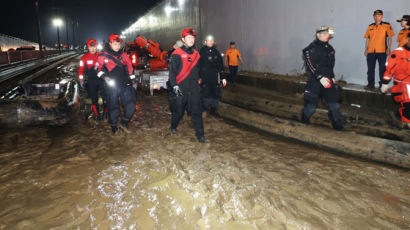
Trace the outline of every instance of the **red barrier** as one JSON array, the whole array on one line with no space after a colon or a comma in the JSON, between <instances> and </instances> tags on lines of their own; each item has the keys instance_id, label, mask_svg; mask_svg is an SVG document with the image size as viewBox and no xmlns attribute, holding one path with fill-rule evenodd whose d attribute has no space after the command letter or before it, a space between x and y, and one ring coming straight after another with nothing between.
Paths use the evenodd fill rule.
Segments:
<instances>
[{"instance_id":1,"label":"red barrier","mask_svg":"<svg viewBox=\"0 0 410 230\"><path fill-rule=\"evenodd\" d=\"M0 52L0 64L7 63L8 63L8 56L7 52Z\"/></svg>"},{"instance_id":2,"label":"red barrier","mask_svg":"<svg viewBox=\"0 0 410 230\"><path fill-rule=\"evenodd\" d=\"M33 51L16 51L4 52L0 52L0 65L9 64L10 64L27 60L40 58L40 52L39 50L35 50ZM47 50L43 51L44 56L55 55L53 54L57 54L60 52L57 50Z\"/></svg>"}]
</instances>

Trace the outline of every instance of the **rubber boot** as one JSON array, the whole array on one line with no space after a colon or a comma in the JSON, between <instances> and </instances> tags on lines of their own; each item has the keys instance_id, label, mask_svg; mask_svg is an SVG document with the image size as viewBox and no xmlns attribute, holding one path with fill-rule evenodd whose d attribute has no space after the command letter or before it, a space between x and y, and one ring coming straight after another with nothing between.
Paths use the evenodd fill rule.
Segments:
<instances>
[{"instance_id":1,"label":"rubber boot","mask_svg":"<svg viewBox=\"0 0 410 230\"><path fill-rule=\"evenodd\" d=\"M196 138L199 139L197 140L201 143L205 143L205 137L204 136L200 136Z\"/></svg>"},{"instance_id":2,"label":"rubber boot","mask_svg":"<svg viewBox=\"0 0 410 230\"><path fill-rule=\"evenodd\" d=\"M128 134L131 133L128 127L128 122L123 120L123 121L120 122L120 126L119 126L121 130Z\"/></svg>"},{"instance_id":3,"label":"rubber boot","mask_svg":"<svg viewBox=\"0 0 410 230\"><path fill-rule=\"evenodd\" d=\"M215 107L211 107L210 110L209 114L212 116L215 116L216 108Z\"/></svg>"},{"instance_id":4,"label":"rubber boot","mask_svg":"<svg viewBox=\"0 0 410 230\"><path fill-rule=\"evenodd\" d=\"M302 111L301 116L301 121L302 123L307 125L308 123L309 125L309 119Z\"/></svg>"},{"instance_id":5,"label":"rubber boot","mask_svg":"<svg viewBox=\"0 0 410 230\"><path fill-rule=\"evenodd\" d=\"M99 107L95 105L92 105L92 109L94 114L96 118L96 120L101 121L99 120L103 120L102 119L99 112Z\"/></svg>"},{"instance_id":6,"label":"rubber boot","mask_svg":"<svg viewBox=\"0 0 410 230\"><path fill-rule=\"evenodd\" d=\"M116 134L118 130L117 126L111 126L112 130L112 133L115 134Z\"/></svg>"},{"instance_id":7,"label":"rubber boot","mask_svg":"<svg viewBox=\"0 0 410 230\"><path fill-rule=\"evenodd\" d=\"M104 102L103 107L103 114L102 118L105 120L109 119L108 118L108 111L107 106Z\"/></svg>"},{"instance_id":8,"label":"rubber boot","mask_svg":"<svg viewBox=\"0 0 410 230\"><path fill-rule=\"evenodd\" d=\"M339 131L343 131L343 127L342 120L337 120L339 121L332 121L332 125L334 129Z\"/></svg>"}]
</instances>

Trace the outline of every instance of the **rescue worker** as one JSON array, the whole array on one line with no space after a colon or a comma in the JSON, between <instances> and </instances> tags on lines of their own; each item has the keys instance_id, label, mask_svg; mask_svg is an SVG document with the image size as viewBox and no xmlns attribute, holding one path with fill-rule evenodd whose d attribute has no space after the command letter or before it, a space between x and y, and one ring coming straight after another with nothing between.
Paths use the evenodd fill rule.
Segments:
<instances>
[{"instance_id":1,"label":"rescue worker","mask_svg":"<svg viewBox=\"0 0 410 230\"><path fill-rule=\"evenodd\" d=\"M230 73L231 81L234 85L235 84L237 80L238 62L238 58L240 61L242 66L243 64L243 62L241 54L237 48L236 50L236 45L234 41L233 41L231 42L230 43L230 48L226 51L225 58L225 66L227 66L228 65Z\"/></svg>"},{"instance_id":2,"label":"rescue worker","mask_svg":"<svg viewBox=\"0 0 410 230\"><path fill-rule=\"evenodd\" d=\"M391 50L392 38L395 34L390 24L387 22L382 21L383 17L383 10L375 10L373 16L375 22L369 25L365 34L364 37L366 39L364 55L367 57L367 64L368 68L367 77L368 83L366 88L371 90L375 88L375 72L376 60L379 64L379 89L382 83L381 83L385 69L385 64L387 56L390 54Z\"/></svg>"},{"instance_id":3,"label":"rescue worker","mask_svg":"<svg viewBox=\"0 0 410 230\"><path fill-rule=\"evenodd\" d=\"M206 37L204 44L200 51L199 69L200 73L202 90L203 104L204 109L207 110L210 106L210 115L214 115L217 107L219 103L219 98L221 94L221 81L222 83L222 87L226 87L226 82L222 57L220 53L214 46L215 43L214 38L212 35Z\"/></svg>"},{"instance_id":4,"label":"rescue worker","mask_svg":"<svg viewBox=\"0 0 410 230\"><path fill-rule=\"evenodd\" d=\"M306 87L304 93L305 105L302 111L301 120L303 124L308 124L311 117L317 108L317 103L321 97L328 110L328 115L332 123L333 128L337 130L343 130L342 118L340 111L340 97L341 90L339 86L335 84L335 76L333 71L335 63L335 51L332 46L328 43L335 31L331 27L325 26L321 26L316 31L316 39L308 46L303 51L303 55L306 67L309 74Z\"/></svg>"},{"instance_id":5,"label":"rescue worker","mask_svg":"<svg viewBox=\"0 0 410 230\"><path fill-rule=\"evenodd\" d=\"M171 112L172 114L174 110L175 112L176 104L176 97L173 92L173 90L171 86L169 79L166 83L167 85L168 99ZM182 47L183 45L182 41L181 40L177 40L175 44L176 45L173 45L172 49L168 51L166 60L167 58L168 66L170 62L172 54L176 49Z\"/></svg>"},{"instance_id":6,"label":"rescue worker","mask_svg":"<svg viewBox=\"0 0 410 230\"><path fill-rule=\"evenodd\" d=\"M388 60L386 64L386 71L383 78L383 84L381 88L382 93L386 93L388 90L388 85L393 76L394 78L394 84L391 90L394 100L402 106L399 109L399 113L404 124L406 126L410 129L410 32L407 35L407 43L402 47L400 47L393 51Z\"/></svg>"},{"instance_id":7,"label":"rescue worker","mask_svg":"<svg viewBox=\"0 0 410 230\"><path fill-rule=\"evenodd\" d=\"M399 33L397 38L397 42L399 43L398 47L403 47L407 42L407 36L410 32L410 15L403 15L403 17L401 19L397 20L403 28Z\"/></svg>"},{"instance_id":8,"label":"rescue worker","mask_svg":"<svg viewBox=\"0 0 410 230\"><path fill-rule=\"evenodd\" d=\"M199 74L198 63L200 56L198 52L193 47L195 43L196 33L193 29L189 28L183 30L181 35L183 44L183 46L175 50L172 55L169 67L169 78L171 87L176 98L176 107L172 114L171 125L171 130L172 134L176 134L178 124L184 114L186 106L188 111L192 116L193 123L195 130L195 134L199 142L205 142L204 132L202 116L201 89L199 83Z\"/></svg>"},{"instance_id":9,"label":"rescue worker","mask_svg":"<svg viewBox=\"0 0 410 230\"><path fill-rule=\"evenodd\" d=\"M87 89L89 97L91 98L92 104L92 109L95 116L97 120L102 120L103 117L106 118L107 113L105 92L104 81L97 77L96 66L97 66L98 58L101 52L97 52L97 48L98 42L94 39L89 39L86 44L88 48L88 52L81 57L78 72L78 76L79 82L81 87ZM97 96L99 91L103 100L103 116L100 115L99 105L98 101L99 97ZM85 87L85 75L87 78L87 84L86 82L87 87Z\"/></svg>"},{"instance_id":10,"label":"rescue worker","mask_svg":"<svg viewBox=\"0 0 410 230\"><path fill-rule=\"evenodd\" d=\"M119 126L124 132L129 133L128 125L136 109L136 92L133 86L135 79L135 75L133 75L133 67L129 56L121 50L121 46L122 40L120 36L116 34L111 34L109 37L109 43L108 45L98 58L98 77L105 80L107 87L107 93L108 115L110 125L114 134L118 131L117 124L117 120L120 113L120 108L119 97L124 107L124 113Z\"/></svg>"}]
</instances>

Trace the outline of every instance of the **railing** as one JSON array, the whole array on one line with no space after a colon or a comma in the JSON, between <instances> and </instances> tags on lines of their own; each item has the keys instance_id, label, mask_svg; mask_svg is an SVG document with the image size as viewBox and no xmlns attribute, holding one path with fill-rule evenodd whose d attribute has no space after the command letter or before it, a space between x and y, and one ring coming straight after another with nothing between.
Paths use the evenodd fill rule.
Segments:
<instances>
[{"instance_id":1,"label":"railing","mask_svg":"<svg viewBox=\"0 0 410 230\"><path fill-rule=\"evenodd\" d=\"M31 51L16 51L4 52L0 52L0 65L11 64L20 62L33 59L37 59L40 58L40 51L38 50L35 50ZM45 50L47 51L43 51L44 56L48 56L56 54L60 53L59 52L58 50ZM62 50L62 52L71 51L69 50Z\"/></svg>"}]
</instances>

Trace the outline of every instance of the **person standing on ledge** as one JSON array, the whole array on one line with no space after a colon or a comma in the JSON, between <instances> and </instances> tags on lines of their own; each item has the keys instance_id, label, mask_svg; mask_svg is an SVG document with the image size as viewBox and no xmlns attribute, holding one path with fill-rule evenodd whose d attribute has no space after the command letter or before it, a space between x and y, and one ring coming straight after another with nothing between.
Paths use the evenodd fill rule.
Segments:
<instances>
[{"instance_id":1,"label":"person standing on ledge","mask_svg":"<svg viewBox=\"0 0 410 230\"><path fill-rule=\"evenodd\" d=\"M237 81L238 62L238 58L240 60L241 64L242 65L243 65L243 61L241 55L241 54L237 48L236 50L236 45L234 41L230 42L230 48L226 51L225 58L225 66L229 66L230 75L232 84L235 84Z\"/></svg>"},{"instance_id":2,"label":"person standing on ledge","mask_svg":"<svg viewBox=\"0 0 410 230\"><path fill-rule=\"evenodd\" d=\"M375 72L376 60L379 64L379 87L381 87L384 71L385 73L385 64L387 56L391 53L392 38L395 34L390 24L387 22L382 21L383 17L383 10L375 10L373 16L375 22L369 25L364 36L366 40L364 54L367 58L367 65L368 69L367 76L368 83L366 87L367 89L372 90L375 88Z\"/></svg>"},{"instance_id":3,"label":"person standing on ledge","mask_svg":"<svg viewBox=\"0 0 410 230\"><path fill-rule=\"evenodd\" d=\"M316 31L316 39L308 46L303 51L303 56L305 61L305 65L309 74L306 87L304 93L305 105L302 111L301 118L302 123L308 124L311 117L316 109L319 98L322 98L328 110L328 115L332 123L333 128L337 130L343 130L342 117L340 111L340 105L341 91L339 86L335 84L335 76L333 71L335 63L335 51L332 46L328 43L335 31L331 27L325 26L321 26Z\"/></svg>"},{"instance_id":4,"label":"person standing on ledge","mask_svg":"<svg viewBox=\"0 0 410 230\"><path fill-rule=\"evenodd\" d=\"M407 43L407 36L410 32L410 15L403 15L403 16L401 19L397 20L403 28L399 33L397 38L397 42L400 44L397 46L401 47L405 46Z\"/></svg>"}]
</instances>

